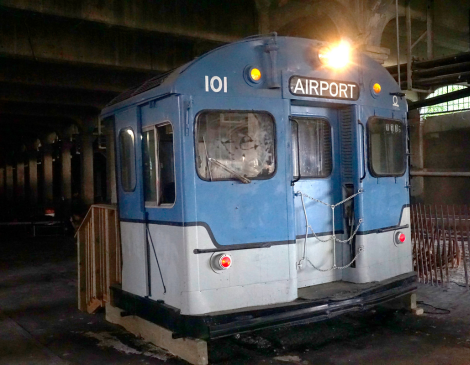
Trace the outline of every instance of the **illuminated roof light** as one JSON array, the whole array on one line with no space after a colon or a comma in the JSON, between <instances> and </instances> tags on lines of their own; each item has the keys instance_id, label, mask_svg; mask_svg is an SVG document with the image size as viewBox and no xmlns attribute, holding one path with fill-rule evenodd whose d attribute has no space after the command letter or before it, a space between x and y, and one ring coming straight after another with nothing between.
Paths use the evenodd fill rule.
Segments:
<instances>
[{"instance_id":1,"label":"illuminated roof light","mask_svg":"<svg viewBox=\"0 0 470 365\"><path fill-rule=\"evenodd\" d=\"M349 43L345 41L341 41L339 44L331 48L327 47L323 47L319 50L318 55L320 62L324 65L333 68L338 69L343 68L349 64L350 60L351 47Z\"/></svg>"},{"instance_id":2,"label":"illuminated roof light","mask_svg":"<svg viewBox=\"0 0 470 365\"><path fill-rule=\"evenodd\" d=\"M331 52L330 48L328 47L322 47L318 52L318 57L320 61L323 65L328 65L329 63L329 59Z\"/></svg>"},{"instance_id":3,"label":"illuminated roof light","mask_svg":"<svg viewBox=\"0 0 470 365\"><path fill-rule=\"evenodd\" d=\"M250 71L250 76L253 81L258 82L261 78L261 74L260 70L256 68L252 68Z\"/></svg>"},{"instance_id":4,"label":"illuminated roof light","mask_svg":"<svg viewBox=\"0 0 470 365\"><path fill-rule=\"evenodd\" d=\"M373 91L377 94L379 94L381 91L381 85L377 83L376 82L373 86Z\"/></svg>"}]
</instances>

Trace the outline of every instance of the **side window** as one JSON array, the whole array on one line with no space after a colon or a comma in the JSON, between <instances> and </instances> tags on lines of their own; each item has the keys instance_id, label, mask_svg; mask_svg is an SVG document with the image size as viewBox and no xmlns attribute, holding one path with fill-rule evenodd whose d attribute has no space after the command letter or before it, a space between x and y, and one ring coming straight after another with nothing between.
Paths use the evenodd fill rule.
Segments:
<instances>
[{"instance_id":1,"label":"side window","mask_svg":"<svg viewBox=\"0 0 470 365\"><path fill-rule=\"evenodd\" d=\"M119 139L120 141L120 154L121 176L121 184L124 191L129 192L134 191L136 183L135 160L135 136L133 130L130 128L125 128L120 131Z\"/></svg>"},{"instance_id":2,"label":"side window","mask_svg":"<svg viewBox=\"0 0 470 365\"><path fill-rule=\"evenodd\" d=\"M171 123L166 123L144 129L142 133L143 143L143 160L144 188L145 202L150 205L160 206L173 204L175 201L175 183L174 160L173 129Z\"/></svg>"},{"instance_id":3,"label":"side window","mask_svg":"<svg viewBox=\"0 0 470 365\"><path fill-rule=\"evenodd\" d=\"M332 152L331 129L328 121L318 118L299 118L297 117L292 119L292 144L293 166L293 174L294 178L299 178L299 168L301 178L324 178L329 176L332 171Z\"/></svg>"},{"instance_id":4,"label":"side window","mask_svg":"<svg viewBox=\"0 0 470 365\"><path fill-rule=\"evenodd\" d=\"M196 123L196 134L195 138L196 148L196 165L198 174L202 179L211 181L222 180L230 180L240 176L251 179L268 179L274 174L276 165L275 156L275 128L273 116L266 112L205 111L199 114Z\"/></svg>"},{"instance_id":5,"label":"side window","mask_svg":"<svg viewBox=\"0 0 470 365\"><path fill-rule=\"evenodd\" d=\"M369 158L369 167L372 175L376 177L393 176L402 176L406 170L406 145L405 141L406 135L405 127L401 121L383 118L371 117L368 122Z\"/></svg>"}]
</instances>

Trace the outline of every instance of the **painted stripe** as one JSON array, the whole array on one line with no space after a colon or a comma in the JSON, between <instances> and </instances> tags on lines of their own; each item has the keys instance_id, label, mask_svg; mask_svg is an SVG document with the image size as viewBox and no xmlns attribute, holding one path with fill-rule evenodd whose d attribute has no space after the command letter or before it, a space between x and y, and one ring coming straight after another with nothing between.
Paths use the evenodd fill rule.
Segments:
<instances>
[{"instance_id":1,"label":"painted stripe","mask_svg":"<svg viewBox=\"0 0 470 365\"><path fill-rule=\"evenodd\" d=\"M205 222L182 222L168 221L148 220L148 221L140 219L120 219L121 222L148 224L173 226L182 227L187 227L200 226L206 229L215 247L214 249L198 249L194 250L195 254L224 251L248 249L267 248L277 245L295 244L297 239L301 239L305 237L305 235L300 235L296 236L296 240L285 240L266 242L243 243L232 245L222 245L217 242L209 225ZM410 206L409 204L403 205L399 220L399 224L395 226L385 227L375 229L367 231L358 231L356 235L366 235L379 233L384 231L397 229L403 227L399 225L401 221L404 209ZM317 237L331 235L331 231L316 233ZM334 233L337 234L343 234L344 230L339 230ZM315 236L312 234L308 234L308 239Z\"/></svg>"}]
</instances>

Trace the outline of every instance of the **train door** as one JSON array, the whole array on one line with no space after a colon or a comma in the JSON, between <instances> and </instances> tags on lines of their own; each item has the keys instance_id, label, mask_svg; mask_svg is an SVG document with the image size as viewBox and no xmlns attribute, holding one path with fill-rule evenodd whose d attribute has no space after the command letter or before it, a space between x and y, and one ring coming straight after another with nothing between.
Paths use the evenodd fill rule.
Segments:
<instances>
[{"instance_id":1,"label":"train door","mask_svg":"<svg viewBox=\"0 0 470 365\"><path fill-rule=\"evenodd\" d=\"M339 127L339 110L324 108L300 107L291 107L291 128L293 167L293 188L295 213L295 228L297 252L298 288L340 280L340 270L334 270L333 266L342 266L342 248L339 243L334 244L333 229L339 239L343 231L342 207L336 207L333 213L331 206L340 202L343 196L341 184Z\"/></svg>"},{"instance_id":2,"label":"train door","mask_svg":"<svg viewBox=\"0 0 470 365\"><path fill-rule=\"evenodd\" d=\"M179 101L177 96L170 96L142 106L142 131L143 151L142 178L144 182L144 189L145 209L148 220L146 236L147 240L148 270L148 297L158 300L165 297L165 302L178 307L181 293L182 271L181 266L169 264L171 262L184 262L185 249L183 245L184 240L183 215L183 192L182 188L183 174L181 166L181 133L179 107Z\"/></svg>"},{"instance_id":3,"label":"train door","mask_svg":"<svg viewBox=\"0 0 470 365\"><path fill-rule=\"evenodd\" d=\"M143 183L139 173L142 159L142 151L140 133L141 128L140 107L131 107L115 114L115 126L117 178L117 186L121 234L123 262L123 289L137 295L147 296L147 266L141 264L146 262L145 228L144 219Z\"/></svg>"}]
</instances>

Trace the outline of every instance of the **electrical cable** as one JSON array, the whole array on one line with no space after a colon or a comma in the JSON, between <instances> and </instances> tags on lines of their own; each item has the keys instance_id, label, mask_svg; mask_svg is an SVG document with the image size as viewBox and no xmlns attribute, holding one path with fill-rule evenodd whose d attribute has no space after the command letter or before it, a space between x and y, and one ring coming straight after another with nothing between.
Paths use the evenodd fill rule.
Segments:
<instances>
[{"instance_id":1,"label":"electrical cable","mask_svg":"<svg viewBox=\"0 0 470 365\"><path fill-rule=\"evenodd\" d=\"M417 304L420 304L424 306L428 306L433 308L434 309L443 312L441 313L440 313L424 311L424 313L429 314L442 315L446 314L450 314L451 312L451 311L447 309L441 308L436 307L430 304L428 304L423 301L417 301Z\"/></svg>"}]
</instances>

